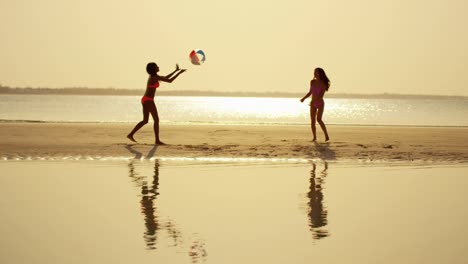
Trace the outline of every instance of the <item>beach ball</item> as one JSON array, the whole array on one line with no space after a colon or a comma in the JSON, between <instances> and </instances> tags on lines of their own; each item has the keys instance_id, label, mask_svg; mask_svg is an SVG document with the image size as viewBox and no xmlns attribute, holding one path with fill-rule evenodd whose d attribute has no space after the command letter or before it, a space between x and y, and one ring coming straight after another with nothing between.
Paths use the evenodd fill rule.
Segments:
<instances>
[{"instance_id":1,"label":"beach ball","mask_svg":"<svg viewBox=\"0 0 468 264\"><path fill-rule=\"evenodd\" d=\"M196 65L200 65L204 63L205 59L206 59L205 54L202 50L198 49L196 50L192 50L190 53L190 59L192 63L192 64Z\"/></svg>"}]
</instances>

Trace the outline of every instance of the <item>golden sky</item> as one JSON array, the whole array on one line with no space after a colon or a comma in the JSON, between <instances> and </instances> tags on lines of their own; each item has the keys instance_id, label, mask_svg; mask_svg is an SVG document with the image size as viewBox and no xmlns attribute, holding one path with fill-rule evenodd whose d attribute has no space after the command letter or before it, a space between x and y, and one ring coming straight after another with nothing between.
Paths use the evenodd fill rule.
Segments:
<instances>
[{"instance_id":1,"label":"golden sky","mask_svg":"<svg viewBox=\"0 0 468 264\"><path fill-rule=\"evenodd\" d=\"M0 0L1 19L0 85L17 87L105 87L145 89L147 77L145 67L147 62L153 61L159 64L163 75L173 70L176 63L189 70L171 85L163 85L162 89L187 90L239 91L263 92L268 91L306 92L315 67L324 68L332 82L331 93L390 93L411 94L468 95L468 75L465 71L468 67L468 0L329 0L325 1L307 0L239 0L233 1L211 0L173 0L167 1L151 0L114 1L104 0ZM191 65L188 55L192 49L202 49L206 54L206 64L199 66Z\"/></svg>"}]
</instances>

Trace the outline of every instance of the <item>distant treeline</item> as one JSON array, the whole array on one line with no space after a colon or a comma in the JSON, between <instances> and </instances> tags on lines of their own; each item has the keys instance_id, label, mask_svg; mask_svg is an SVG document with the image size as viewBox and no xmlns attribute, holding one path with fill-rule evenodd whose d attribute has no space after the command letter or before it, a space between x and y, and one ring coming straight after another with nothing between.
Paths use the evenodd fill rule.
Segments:
<instances>
[{"instance_id":1,"label":"distant treeline","mask_svg":"<svg viewBox=\"0 0 468 264\"><path fill-rule=\"evenodd\" d=\"M66 88L16 88L0 86L0 94L49 94L72 95L137 95L142 92L140 91L129 89L102 88L84 88L80 87Z\"/></svg>"},{"instance_id":2,"label":"distant treeline","mask_svg":"<svg viewBox=\"0 0 468 264\"><path fill-rule=\"evenodd\" d=\"M44 95L48 94L65 95L141 95L144 91L140 89L100 88L75 87L67 88L29 88L8 87L0 85L0 94L31 94ZM235 97L271 97L294 98L301 98L305 93L268 92L225 92L213 91L169 90L162 90L158 91L158 96L212 96ZM463 96L448 96L432 95L388 94L351 94L330 92L326 94L328 98L360 98L403 99L421 98L424 99L455 99L457 98L464 99L468 98Z\"/></svg>"}]
</instances>

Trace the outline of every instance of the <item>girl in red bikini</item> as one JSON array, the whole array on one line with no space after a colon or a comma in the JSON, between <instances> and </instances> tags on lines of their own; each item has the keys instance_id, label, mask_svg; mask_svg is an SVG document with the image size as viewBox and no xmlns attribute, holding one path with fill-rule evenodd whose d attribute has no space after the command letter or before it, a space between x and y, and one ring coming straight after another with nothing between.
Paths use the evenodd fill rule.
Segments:
<instances>
[{"instance_id":1,"label":"girl in red bikini","mask_svg":"<svg viewBox=\"0 0 468 264\"><path fill-rule=\"evenodd\" d=\"M329 90L330 85L330 81L322 68L316 68L314 72L314 79L310 83L310 89L308 93L299 101L303 102L307 98L312 95L312 100L310 104L310 109L311 125L313 137L313 141L316 141L316 121L319 123L325 135L325 141L329 141L329 138L326 127L322 119L325 104L323 99L324 93Z\"/></svg>"},{"instance_id":2,"label":"girl in red bikini","mask_svg":"<svg viewBox=\"0 0 468 264\"><path fill-rule=\"evenodd\" d=\"M177 63L176 68L173 72L166 76L159 76L157 73L159 72L159 68L156 63L152 62L147 64L146 69L149 75L147 86L145 93L141 100L143 108L143 120L137 124L133 130L126 137L135 143L136 141L133 136L143 126L148 123L149 116L150 112L154 121L155 145L164 145L159 136L159 118L156 106L154 102L154 97L160 81L171 83L173 81L182 73L186 71L185 69L180 69Z\"/></svg>"}]
</instances>

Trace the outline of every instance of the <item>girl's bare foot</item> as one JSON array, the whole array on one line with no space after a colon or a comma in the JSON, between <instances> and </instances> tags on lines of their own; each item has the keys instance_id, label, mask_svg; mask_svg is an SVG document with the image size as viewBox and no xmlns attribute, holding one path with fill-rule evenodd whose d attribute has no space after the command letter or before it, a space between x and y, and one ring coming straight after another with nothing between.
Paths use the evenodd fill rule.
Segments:
<instances>
[{"instance_id":1,"label":"girl's bare foot","mask_svg":"<svg viewBox=\"0 0 468 264\"><path fill-rule=\"evenodd\" d=\"M312 142L316 141L316 137L314 137L312 141L314 141Z\"/></svg>"},{"instance_id":2,"label":"girl's bare foot","mask_svg":"<svg viewBox=\"0 0 468 264\"><path fill-rule=\"evenodd\" d=\"M127 135L127 138L132 141L135 142L137 142L133 137L132 135Z\"/></svg>"},{"instance_id":3,"label":"girl's bare foot","mask_svg":"<svg viewBox=\"0 0 468 264\"><path fill-rule=\"evenodd\" d=\"M166 145L164 142L160 141L156 141L155 144L156 145Z\"/></svg>"},{"instance_id":4,"label":"girl's bare foot","mask_svg":"<svg viewBox=\"0 0 468 264\"><path fill-rule=\"evenodd\" d=\"M330 140L331 139L327 136L325 139L326 142Z\"/></svg>"}]
</instances>

